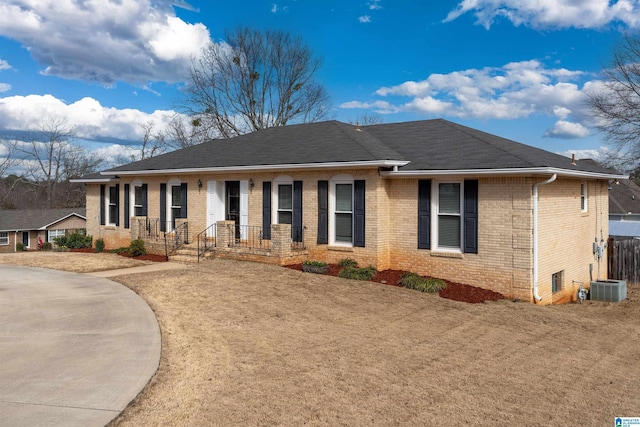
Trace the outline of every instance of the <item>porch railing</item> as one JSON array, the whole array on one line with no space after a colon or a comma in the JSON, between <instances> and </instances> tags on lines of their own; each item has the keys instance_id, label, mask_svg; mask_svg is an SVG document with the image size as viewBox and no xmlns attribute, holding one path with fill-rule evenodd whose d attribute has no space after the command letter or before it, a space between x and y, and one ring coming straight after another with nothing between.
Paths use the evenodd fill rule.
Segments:
<instances>
[{"instance_id":1,"label":"porch railing","mask_svg":"<svg viewBox=\"0 0 640 427\"><path fill-rule=\"evenodd\" d=\"M138 224L138 239L157 239L161 237L160 226L160 220L157 218L137 218Z\"/></svg>"},{"instance_id":2,"label":"porch railing","mask_svg":"<svg viewBox=\"0 0 640 427\"><path fill-rule=\"evenodd\" d=\"M229 241L228 247L239 247L253 249L269 249L268 242L264 238L263 231L261 226L236 225L228 225L230 234L232 237Z\"/></svg>"},{"instance_id":3,"label":"porch railing","mask_svg":"<svg viewBox=\"0 0 640 427\"><path fill-rule=\"evenodd\" d=\"M184 245L189 243L188 234L188 222L184 222L178 226L174 229L165 233L164 235L165 243L165 251L167 258L170 252L171 253L175 251Z\"/></svg>"},{"instance_id":4,"label":"porch railing","mask_svg":"<svg viewBox=\"0 0 640 427\"><path fill-rule=\"evenodd\" d=\"M296 228L292 228L292 237L291 248L294 250L300 250L305 249L304 238L304 228L306 227L294 227Z\"/></svg>"},{"instance_id":5,"label":"porch railing","mask_svg":"<svg viewBox=\"0 0 640 427\"><path fill-rule=\"evenodd\" d=\"M198 263L203 254L212 248L216 246L216 224L212 224L204 230L197 235L197 243Z\"/></svg>"}]
</instances>

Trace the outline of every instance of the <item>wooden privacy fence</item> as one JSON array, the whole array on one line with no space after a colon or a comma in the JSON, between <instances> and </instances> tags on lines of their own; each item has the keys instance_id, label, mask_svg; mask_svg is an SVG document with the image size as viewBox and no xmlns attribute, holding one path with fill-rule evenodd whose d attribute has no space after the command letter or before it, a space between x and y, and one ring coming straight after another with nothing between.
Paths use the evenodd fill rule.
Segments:
<instances>
[{"instance_id":1,"label":"wooden privacy fence","mask_svg":"<svg viewBox=\"0 0 640 427\"><path fill-rule=\"evenodd\" d=\"M609 237L608 242L608 277L612 279L621 280L626 280L627 284L634 285L640 284L640 240L636 239L631 239L617 240Z\"/></svg>"}]
</instances>

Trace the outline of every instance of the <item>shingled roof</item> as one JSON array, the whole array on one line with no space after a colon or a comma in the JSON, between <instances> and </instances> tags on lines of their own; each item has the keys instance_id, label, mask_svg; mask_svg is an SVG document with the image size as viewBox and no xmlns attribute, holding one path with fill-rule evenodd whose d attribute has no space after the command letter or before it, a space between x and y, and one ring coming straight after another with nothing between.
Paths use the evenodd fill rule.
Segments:
<instances>
[{"instance_id":1,"label":"shingled roof","mask_svg":"<svg viewBox=\"0 0 640 427\"><path fill-rule=\"evenodd\" d=\"M0 231L18 231L43 230L52 225L73 215L79 216L86 220L86 208L67 208L65 209L37 210L0 210Z\"/></svg>"},{"instance_id":2,"label":"shingled roof","mask_svg":"<svg viewBox=\"0 0 640 427\"><path fill-rule=\"evenodd\" d=\"M566 157L441 119L364 126L360 127L336 121L330 121L271 128L224 140L212 140L198 145L104 171L102 175L114 175L247 169L266 169L290 167L337 167L341 165L356 167L369 166L395 168L392 174L415 173L434 171L455 171L468 172L499 171L506 173L517 171L548 173L557 170L569 174L609 177L623 177L618 172L587 162L573 162Z\"/></svg>"}]
</instances>

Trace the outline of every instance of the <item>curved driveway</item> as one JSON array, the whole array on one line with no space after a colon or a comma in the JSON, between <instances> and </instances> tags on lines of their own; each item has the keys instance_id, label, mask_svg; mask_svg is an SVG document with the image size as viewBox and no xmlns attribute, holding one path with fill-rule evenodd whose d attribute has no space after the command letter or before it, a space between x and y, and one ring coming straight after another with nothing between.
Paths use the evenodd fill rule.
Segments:
<instances>
[{"instance_id":1,"label":"curved driveway","mask_svg":"<svg viewBox=\"0 0 640 427\"><path fill-rule=\"evenodd\" d=\"M154 313L139 296L124 286L103 278L81 274L46 269L0 265L0 425L15 426L52 425L77 426L103 426L118 415L144 387L156 371L159 363L161 344L160 332Z\"/></svg>"}]
</instances>

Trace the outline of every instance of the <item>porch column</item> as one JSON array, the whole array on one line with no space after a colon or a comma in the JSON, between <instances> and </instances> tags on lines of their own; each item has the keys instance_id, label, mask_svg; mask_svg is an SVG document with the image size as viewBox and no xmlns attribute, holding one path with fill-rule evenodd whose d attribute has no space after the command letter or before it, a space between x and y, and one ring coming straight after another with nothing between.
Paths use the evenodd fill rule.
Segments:
<instances>
[{"instance_id":1,"label":"porch column","mask_svg":"<svg viewBox=\"0 0 640 427\"><path fill-rule=\"evenodd\" d=\"M216 221L216 246L219 248L230 247L234 246L235 240L235 221Z\"/></svg>"},{"instance_id":2,"label":"porch column","mask_svg":"<svg viewBox=\"0 0 640 427\"><path fill-rule=\"evenodd\" d=\"M275 257L285 257L290 255L291 251L291 224L271 224L271 231L272 253Z\"/></svg>"}]
</instances>

